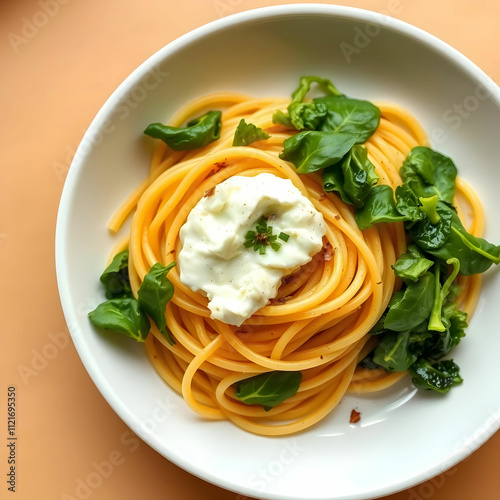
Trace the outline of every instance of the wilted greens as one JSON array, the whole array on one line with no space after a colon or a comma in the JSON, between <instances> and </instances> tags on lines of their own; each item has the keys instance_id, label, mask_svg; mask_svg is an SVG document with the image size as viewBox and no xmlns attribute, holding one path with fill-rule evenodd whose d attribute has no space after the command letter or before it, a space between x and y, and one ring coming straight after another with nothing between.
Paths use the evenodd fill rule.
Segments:
<instances>
[{"instance_id":1,"label":"wilted greens","mask_svg":"<svg viewBox=\"0 0 500 500\"><path fill-rule=\"evenodd\" d=\"M379 338L378 346L361 364L366 368L383 368L389 372L410 370L416 387L444 392L462 382L457 364L449 360L438 361L456 347L465 333L467 314L457 309L455 301L460 291L454 281L458 274L469 275L485 272L491 265L500 263L500 247L471 234L464 228L453 205L457 169L450 158L428 147L419 146L412 149L399 170L403 183L394 190L388 185L380 185L363 143L376 131L380 118L380 110L370 102L346 97L327 79L309 76L301 78L286 113L279 109L273 116L274 122L302 131L286 140L280 157L294 164L299 174L321 171L324 192L334 192L345 202L355 207L355 220L362 231L380 223L403 222L411 244L393 267L395 274L404 281L402 288L394 294L384 314L370 332ZM314 82L325 95L306 102L305 98Z\"/></svg>"},{"instance_id":2,"label":"wilted greens","mask_svg":"<svg viewBox=\"0 0 500 500\"><path fill-rule=\"evenodd\" d=\"M100 281L106 292L106 298L110 299L115 298L131 296L131 292L128 271L128 262L129 254L128 250L124 250L116 255L100 277Z\"/></svg>"},{"instance_id":3,"label":"wilted greens","mask_svg":"<svg viewBox=\"0 0 500 500\"><path fill-rule=\"evenodd\" d=\"M150 323L146 313L143 312L138 303L134 298L124 298L110 299L98 305L97 308L89 313L89 317L93 324L104 329L122 333L140 342L145 341L150 329Z\"/></svg>"},{"instance_id":4,"label":"wilted greens","mask_svg":"<svg viewBox=\"0 0 500 500\"><path fill-rule=\"evenodd\" d=\"M294 164L299 174L310 173L330 166L342 160L349 152L356 142L356 137L350 134L327 132L305 131L297 134L285 140L283 152L279 155L281 159L287 160Z\"/></svg>"},{"instance_id":5,"label":"wilted greens","mask_svg":"<svg viewBox=\"0 0 500 500\"><path fill-rule=\"evenodd\" d=\"M170 269L174 267L177 263L173 262L166 266L156 262L145 276L138 291L138 302L141 307L154 321L159 330L166 338L172 346L175 342L166 326L166 317L165 312L166 306L172 297L174 292L174 288L167 276Z\"/></svg>"},{"instance_id":6,"label":"wilted greens","mask_svg":"<svg viewBox=\"0 0 500 500\"><path fill-rule=\"evenodd\" d=\"M323 171L323 188L325 192L334 191L338 193L344 202L351 204L357 207L362 207L372 187L378 182L378 177L375 172L375 168L368 158L366 147L359 145L354 145L351 149L344 157L341 162L327 168Z\"/></svg>"},{"instance_id":7,"label":"wilted greens","mask_svg":"<svg viewBox=\"0 0 500 500\"><path fill-rule=\"evenodd\" d=\"M235 131L232 146L246 146L254 142L267 139L271 136L262 129L251 123L247 123L243 117L239 123Z\"/></svg>"},{"instance_id":8,"label":"wilted greens","mask_svg":"<svg viewBox=\"0 0 500 500\"><path fill-rule=\"evenodd\" d=\"M166 276L168 272L175 264L174 262L165 267L158 263L154 264L149 272L145 277L138 291L138 300L133 296L130 286L128 271L128 249L117 254L101 276L100 280L106 292L107 300L97 306L97 308L89 313L90 320L96 326L103 329L122 333L140 342L145 340L150 330L150 321L150 316L162 333L172 345L174 341L166 327L165 307L174 294L173 286Z\"/></svg>"},{"instance_id":9,"label":"wilted greens","mask_svg":"<svg viewBox=\"0 0 500 500\"><path fill-rule=\"evenodd\" d=\"M188 122L186 127L176 127L160 124L162 123L152 123L145 129L144 133L154 138L159 139L166 143L168 146L177 151L186 150L190 150L203 147L220 138L221 126L221 117L222 113L219 111L209 111L203 115Z\"/></svg>"}]
</instances>

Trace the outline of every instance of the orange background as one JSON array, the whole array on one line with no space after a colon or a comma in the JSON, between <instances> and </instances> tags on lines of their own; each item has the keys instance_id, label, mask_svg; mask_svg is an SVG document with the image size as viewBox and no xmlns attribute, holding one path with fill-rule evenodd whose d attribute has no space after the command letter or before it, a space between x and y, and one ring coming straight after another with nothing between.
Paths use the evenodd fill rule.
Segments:
<instances>
[{"instance_id":1,"label":"orange background","mask_svg":"<svg viewBox=\"0 0 500 500\"><path fill-rule=\"evenodd\" d=\"M283 1L249 0L0 0L1 123L0 144L1 173L0 190L1 333L0 444L0 498L9 498L7 488L7 386L15 385L17 390L17 478L16 499L124 499L243 500L247 498L215 487L179 469L132 435L98 392L81 363L70 340L59 303L54 266L54 235L57 210L64 179L75 151L89 123L111 93L128 74L154 52L183 33L215 19L252 8L287 3ZM462 52L500 83L498 4L496 0L347 0L342 3L390 14L433 33ZM497 499L500 483L500 432L477 452L446 473L411 489L386 498L393 500ZM85 480L91 483L91 489L81 486Z\"/></svg>"}]
</instances>

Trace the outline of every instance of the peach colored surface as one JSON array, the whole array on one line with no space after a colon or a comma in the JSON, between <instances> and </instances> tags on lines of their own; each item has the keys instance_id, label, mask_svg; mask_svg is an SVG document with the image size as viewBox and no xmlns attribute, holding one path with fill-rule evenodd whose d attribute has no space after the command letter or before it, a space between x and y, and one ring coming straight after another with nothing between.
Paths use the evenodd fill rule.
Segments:
<instances>
[{"instance_id":1,"label":"peach colored surface","mask_svg":"<svg viewBox=\"0 0 500 500\"><path fill-rule=\"evenodd\" d=\"M59 302L54 267L54 230L60 194L73 155L89 123L110 94L129 73L154 52L183 33L215 19L252 8L287 3L282 1L220 0L15 0L0 2L1 119L0 148L1 169L0 194L1 329L2 335L0 405L0 498L73 500L86 498L99 499L242 500L246 498L201 481L167 461L133 435L102 398L83 367L70 340ZM342 3L390 14L435 34L468 56L498 83L500 79L498 4L497 0L399 0L347 1ZM499 498L500 433L469 458L439 477L386 498L393 500L456 500L477 498L491 500ZM17 387L17 482L15 495L7 490L7 387Z\"/></svg>"}]
</instances>

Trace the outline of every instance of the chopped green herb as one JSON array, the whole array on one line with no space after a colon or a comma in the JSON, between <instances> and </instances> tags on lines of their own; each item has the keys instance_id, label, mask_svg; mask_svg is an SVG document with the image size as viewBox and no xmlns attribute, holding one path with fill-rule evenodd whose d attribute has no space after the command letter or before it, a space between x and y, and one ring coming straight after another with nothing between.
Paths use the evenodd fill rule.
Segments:
<instances>
[{"instance_id":1,"label":"chopped green herb","mask_svg":"<svg viewBox=\"0 0 500 500\"><path fill-rule=\"evenodd\" d=\"M245 248L253 247L254 251L258 251L261 255L265 254L267 246L270 246L274 251L278 251L281 246L281 243L277 242L278 237L285 242L288 241L289 235L282 232L278 236L273 233L273 228L267 225L267 218L264 216L259 219L254 230L250 230L246 232L244 244Z\"/></svg>"}]
</instances>

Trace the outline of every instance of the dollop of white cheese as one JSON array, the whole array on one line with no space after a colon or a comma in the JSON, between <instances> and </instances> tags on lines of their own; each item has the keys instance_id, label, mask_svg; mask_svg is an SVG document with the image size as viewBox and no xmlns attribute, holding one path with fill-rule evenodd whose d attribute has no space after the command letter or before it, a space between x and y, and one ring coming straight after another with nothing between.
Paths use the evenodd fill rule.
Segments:
<instances>
[{"instance_id":1,"label":"dollop of white cheese","mask_svg":"<svg viewBox=\"0 0 500 500\"><path fill-rule=\"evenodd\" d=\"M195 291L201 292L208 298L211 317L229 324L239 326L254 313L267 304L268 299L276 297L282 278L306 263L322 248L322 239L326 232L326 225L322 215L291 181L265 172L254 177L234 176L221 183L205 195L192 210L180 231L182 249L178 256L181 282ZM267 225L272 228L272 233L277 236L283 233L289 236L287 241L276 239L281 245L277 252L267 245L264 254L244 246L248 231L255 231L257 223L263 216L267 218Z\"/></svg>"}]
</instances>

